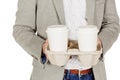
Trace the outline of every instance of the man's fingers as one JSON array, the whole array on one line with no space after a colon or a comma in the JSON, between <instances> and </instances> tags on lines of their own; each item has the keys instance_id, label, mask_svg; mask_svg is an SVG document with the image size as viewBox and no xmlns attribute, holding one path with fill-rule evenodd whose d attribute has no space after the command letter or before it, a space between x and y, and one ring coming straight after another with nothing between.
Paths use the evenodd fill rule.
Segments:
<instances>
[{"instance_id":1,"label":"man's fingers","mask_svg":"<svg viewBox=\"0 0 120 80\"><path fill-rule=\"evenodd\" d=\"M100 39L98 37L97 44L97 50L100 50L102 47L102 43Z\"/></svg>"},{"instance_id":2,"label":"man's fingers","mask_svg":"<svg viewBox=\"0 0 120 80\"><path fill-rule=\"evenodd\" d=\"M43 45L43 52L46 56L46 57L49 61L47 54L45 54L45 49L46 49L48 45L48 41L47 39Z\"/></svg>"},{"instance_id":3,"label":"man's fingers","mask_svg":"<svg viewBox=\"0 0 120 80\"><path fill-rule=\"evenodd\" d=\"M47 49L48 44L48 40L46 40L42 47L43 47L43 52L45 52L46 47Z\"/></svg>"}]
</instances>

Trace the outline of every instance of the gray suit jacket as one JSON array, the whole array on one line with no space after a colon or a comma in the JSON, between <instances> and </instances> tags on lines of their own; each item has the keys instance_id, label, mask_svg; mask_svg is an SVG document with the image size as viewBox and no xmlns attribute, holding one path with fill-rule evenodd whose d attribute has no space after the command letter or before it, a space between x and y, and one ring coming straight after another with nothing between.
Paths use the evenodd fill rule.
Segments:
<instances>
[{"instance_id":1,"label":"gray suit jacket","mask_svg":"<svg viewBox=\"0 0 120 80\"><path fill-rule=\"evenodd\" d=\"M33 71L31 76L31 80L61 80L63 79L64 71L64 67L60 67L53 65L49 63L42 64L40 58L42 50L42 45L47 37L45 31L47 27L47 26L51 25L60 24L65 24L64 12L63 8L63 4L62 0L19 0L18 3L18 10L16 14L16 20L15 24L13 28L13 35L17 43L28 53L32 56L33 56ZM115 0L86 0L87 2L87 6L86 19L88 23L88 24L97 25L99 32L98 36L101 40L103 45L103 56L102 54L100 60L97 65L93 66L94 76L95 74L95 80L106 80L106 76L105 72L104 63L103 57L106 52L112 45L114 43L118 36L120 27L119 26L119 21L118 16L116 12L115 4Z\"/></svg>"}]
</instances>

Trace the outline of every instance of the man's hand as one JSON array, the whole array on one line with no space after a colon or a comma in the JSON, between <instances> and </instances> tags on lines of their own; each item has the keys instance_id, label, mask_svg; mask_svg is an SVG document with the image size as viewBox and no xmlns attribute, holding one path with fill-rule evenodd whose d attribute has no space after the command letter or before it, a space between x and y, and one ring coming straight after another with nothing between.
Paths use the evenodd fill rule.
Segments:
<instances>
[{"instance_id":1,"label":"man's hand","mask_svg":"<svg viewBox=\"0 0 120 80\"><path fill-rule=\"evenodd\" d=\"M102 43L100 39L98 37L97 42L97 50L100 50L102 47Z\"/></svg>"},{"instance_id":2,"label":"man's hand","mask_svg":"<svg viewBox=\"0 0 120 80\"><path fill-rule=\"evenodd\" d=\"M48 58L46 54L45 53L45 49L47 48L48 44L48 40L46 40L42 46L43 52L46 56Z\"/></svg>"}]
</instances>

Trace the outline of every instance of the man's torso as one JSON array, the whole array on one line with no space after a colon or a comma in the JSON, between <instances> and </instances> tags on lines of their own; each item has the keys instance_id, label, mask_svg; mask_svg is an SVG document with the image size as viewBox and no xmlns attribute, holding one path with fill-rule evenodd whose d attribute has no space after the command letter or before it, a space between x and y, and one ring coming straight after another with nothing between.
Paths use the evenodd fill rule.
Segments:
<instances>
[{"instance_id":1,"label":"man's torso","mask_svg":"<svg viewBox=\"0 0 120 80\"><path fill-rule=\"evenodd\" d=\"M45 31L47 27L47 26L52 25L58 24L61 25L59 24L65 25L65 20L63 8L63 4L62 0L38 0L37 5L37 18L36 22L37 28L37 34L38 34L44 38L45 40L47 37L47 36L45 32ZM49 80L47 79L52 80L62 80L64 75L64 67L60 67L53 65L52 65L48 63L44 64L44 65L39 62L35 60L33 60L33 71L31 76L31 80ZM87 10L86 19L88 23L88 24L97 25L99 30L100 28L102 23L104 11L104 6L105 0L87 0ZM97 65L93 66L93 70L95 75L95 79L98 80L106 80L105 70L104 66L104 62L101 60Z\"/></svg>"}]
</instances>

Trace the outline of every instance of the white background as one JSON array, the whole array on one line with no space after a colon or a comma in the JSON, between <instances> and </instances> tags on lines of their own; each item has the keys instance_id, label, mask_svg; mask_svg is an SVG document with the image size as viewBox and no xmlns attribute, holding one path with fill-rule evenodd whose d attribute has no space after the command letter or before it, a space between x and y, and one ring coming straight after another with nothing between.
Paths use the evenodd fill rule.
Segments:
<instances>
[{"instance_id":1,"label":"white background","mask_svg":"<svg viewBox=\"0 0 120 80\"><path fill-rule=\"evenodd\" d=\"M27 54L14 40L12 36L13 24L14 26L15 19L15 15L17 8L17 0L0 0L0 80L29 80L32 70L32 57ZM105 56L106 69L108 80L120 80L120 75L119 77L120 71L120 61L120 36L113 46L107 53ZM119 3L120 5L120 0L116 0L117 11L120 17L120 8Z\"/></svg>"}]
</instances>

